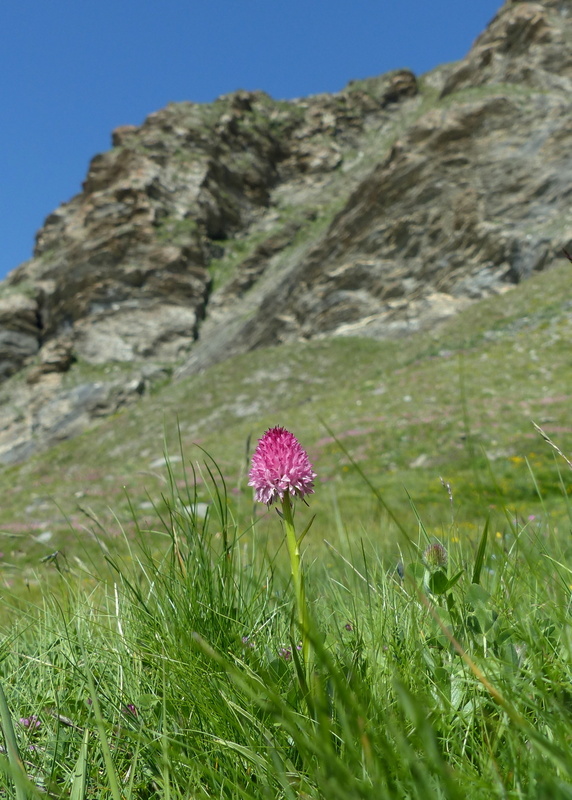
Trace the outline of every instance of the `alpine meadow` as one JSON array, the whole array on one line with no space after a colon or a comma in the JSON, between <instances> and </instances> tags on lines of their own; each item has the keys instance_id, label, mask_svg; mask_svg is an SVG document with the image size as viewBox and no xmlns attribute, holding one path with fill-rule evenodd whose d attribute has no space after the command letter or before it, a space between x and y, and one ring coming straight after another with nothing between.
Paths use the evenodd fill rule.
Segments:
<instances>
[{"instance_id":1,"label":"alpine meadow","mask_svg":"<svg viewBox=\"0 0 572 800\"><path fill-rule=\"evenodd\" d=\"M36 237L35 255L0 282L0 627L0 798L136 800L466 800L572 800L572 428L570 414L572 350L571 178L572 0L506 1L464 59L418 77L406 68L350 84L339 93L277 102L261 91L240 90L208 104L174 103L135 125L115 129L110 150L93 158L80 193L51 213Z\"/></svg>"}]
</instances>

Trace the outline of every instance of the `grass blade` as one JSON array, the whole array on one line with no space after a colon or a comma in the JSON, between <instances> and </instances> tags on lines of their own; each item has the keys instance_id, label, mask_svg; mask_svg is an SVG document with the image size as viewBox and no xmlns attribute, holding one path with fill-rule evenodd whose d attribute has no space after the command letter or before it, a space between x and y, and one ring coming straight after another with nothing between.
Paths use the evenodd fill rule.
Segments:
<instances>
[{"instance_id":1,"label":"grass blade","mask_svg":"<svg viewBox=\"0 0 572 800\"><path fill-rule=\"evenodd\" d=\"M85 792L87 775L88 770L87 765L89 730L85 729L84 735L78 758L74 772L74 777L70 794L70 800L84 800L85 796Z\"/></svg>"},{"instance_id":2,"label":"grass blade","mask_svg":"<svg viewBox=\"0 0 572 800\"><path fill-rule=\"evenodd\" d=\"M481 572L485 554L489 527L490 517L487 517L479 545L473 571L472 582L474 584L479 584L480 580Z\"/></svg>"},{"instance_id":3,"label":"grass blade","mask_svg":"<svg viewBox=\"0 0 572 800\"><path fill-rule=\"evenodd\" d=\"M19 777L26 778L22 761L19 753L11 715L2 685L0 683L0 717L6 744L8 760L15 785L15 790L16 800L27 800L28 794L22 786Z\"/></svg>"},{"instance_id":4,"label":"grass blade","mask_svg":"<svg viewBox=\"0 0 572 800\"><path fill-rule=\"evenodd\" d=\"M110 793L114 800L122 800L121 793L119 787L114 763L111 755L104 722L91 670L86 668L87 679L100 740L105 765ZM87 655L84 649L84 659L87 663Z\"/></svg>"}]
</instances>

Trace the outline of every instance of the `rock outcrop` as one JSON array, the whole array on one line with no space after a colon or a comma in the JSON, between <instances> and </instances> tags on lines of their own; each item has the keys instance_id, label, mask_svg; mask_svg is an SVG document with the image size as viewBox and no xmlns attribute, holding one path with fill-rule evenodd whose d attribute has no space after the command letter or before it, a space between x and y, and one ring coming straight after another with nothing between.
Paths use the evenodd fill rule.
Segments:
<instances>
[{"instance_id":1,"label":"rock outcrop","mask_svg":"<svg viewBox=\"0 0 572 800\"><path fill-rule=\"evenodd\" d=\"M572 223L568 210L572 136L567 113L572 84L572 0L547 0L537 3L507 1L464 59L418 78L406 69L350 84L340 93L277 103L262 92L239 91L207 105L180 102L150 115L140 127L124 126L114 130L111 150L92 159L81 193L51 214L37 235L34 257L13 271L0 286L0 460L10 463L49 443L74 434L95 417L115 411L170 374L189 375L237 352L296 339L335 335L400 336L431 325L463 309L472 300L503 290L550 264L572 241Z\"/></svg>"}]
</instances>

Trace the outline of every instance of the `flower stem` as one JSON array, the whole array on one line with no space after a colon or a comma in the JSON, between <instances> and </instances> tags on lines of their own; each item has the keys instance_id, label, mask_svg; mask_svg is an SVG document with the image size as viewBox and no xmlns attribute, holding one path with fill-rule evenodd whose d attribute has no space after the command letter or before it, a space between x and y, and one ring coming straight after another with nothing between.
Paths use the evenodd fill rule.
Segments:
<instances>
[{"instance_id":1,"label":"flower stem","mask_svg":"<svg viewBox=\"0 0 572 800\"><path fill-rule=\"evenodd\" d=\"M308 622L308 615L305 596L304 581L298 540L296 535L292 510L292 504L290 494L286 490L282 502L282 511L286 534L286 539L295 594L297 619L301 632L303 657L307 669L309 665L308 661L309 653Z\"/></svg>"}]
</instances>

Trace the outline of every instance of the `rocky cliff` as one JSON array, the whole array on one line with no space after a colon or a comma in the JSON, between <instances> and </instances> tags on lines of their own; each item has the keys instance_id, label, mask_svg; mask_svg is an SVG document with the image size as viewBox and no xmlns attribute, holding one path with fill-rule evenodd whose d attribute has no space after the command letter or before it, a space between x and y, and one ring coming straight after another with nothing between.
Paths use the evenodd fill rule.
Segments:
<instances>
[{"instance_id":1,"label":"rocky cliff","mask_svg":"<svg viewBox=\"0 0 572 800\"><path fill-rule=\"evenodd\" d=\"M0 286L0 459L6 463L22 459L37 448L81 431L90 421L136 399L155 382L193 373L237 352L297 339L332 335L401 336L439 322L478 298L504 290L536 271L549 267L572 239L568 197L571 191L572 131L568 118L572 84L572 0L532 3L507 1L464 59L418 78L406 69L351 83L340 93L278 103L262 92L235 92L207 105L180 102L150 115L140 127L126 126L114 130L111 150L92 159L81 193L49 215L36 238L34 257L14 270Z\"/></svg>"}]
</instances>

